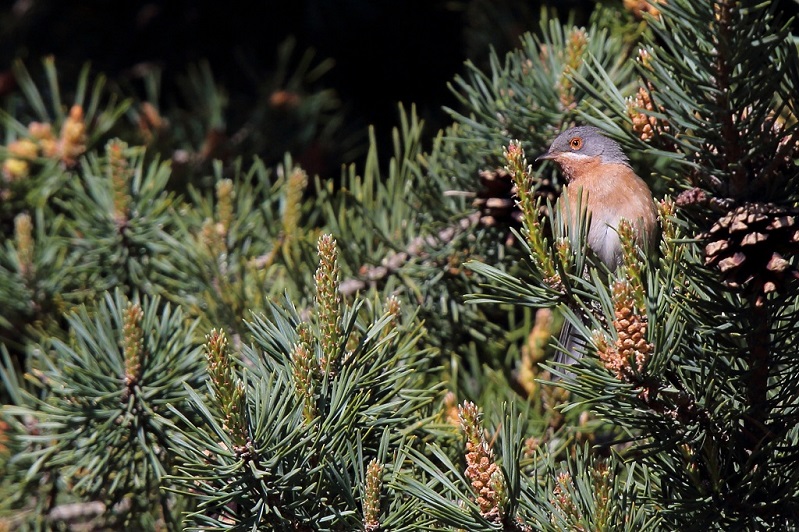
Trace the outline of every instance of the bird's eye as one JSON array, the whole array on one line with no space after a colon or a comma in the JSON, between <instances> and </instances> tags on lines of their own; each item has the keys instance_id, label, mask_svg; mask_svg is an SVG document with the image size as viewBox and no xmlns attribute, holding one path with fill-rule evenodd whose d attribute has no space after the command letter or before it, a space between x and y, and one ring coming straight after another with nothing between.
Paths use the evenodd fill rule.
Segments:
<instances>
[{"instance_id":1,"label":"bird's eye","mask_svg":"<svg viewBox=\"0 0 799 532\"><path fill-rule=\"evenodd\" d=\"M573 137L569 142L569 144L572 150L579 150L582 148L583 142L582 138L578 137Z\"/></svg>"}]
</instances>

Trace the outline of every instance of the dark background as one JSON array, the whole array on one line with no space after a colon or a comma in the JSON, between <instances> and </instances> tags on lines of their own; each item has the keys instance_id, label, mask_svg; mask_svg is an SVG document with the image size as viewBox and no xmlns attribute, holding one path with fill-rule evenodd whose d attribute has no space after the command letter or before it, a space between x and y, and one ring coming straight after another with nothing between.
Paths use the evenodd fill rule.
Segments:
<instances>
[{"instance_id":1,"label":"dark background","mask_svg":"<svg viewBox=\"0 0 799 532\"><path fill-rule=\"evenodd\" d=\"M19 57L34 66L42 56L53 54L62 79L74 77L84 62L90 61L94 70L122 80L144 62L163 67L163 93L173 92L176 76L184 73L187 65L207 58L217 81L226 88L232 101L245 102L257 96L257 85L248 73L268 73L276 67L278 47L290 37L296 38L295 55L298 61L302 52L312 47L317 62L332 58L335 66L318 83L337 92L345 112L345 134L364 134L367 125L375 125L379 136L386 137L397 122L397 102L416 104L420 115L427 120L429 135L448 123L441 106L457 106L447 85L469 59L484 66L492 46L502 55L517 45L520 34L537 28L542 2L517 0L312 0L244 2L175 0L142 2L98 0L19 0L0 2L0 72L10 73L12 59ZM576 11L578 23L586 21L595 2L577 0L554 2L560 12ZM0 87L0 92L15 89L7 80Z\"/></svg>"},{"instance_id":2,"label":"dark background","mask_svg":"<svg viewBox=\"0 0 799 532\"><path fill-rule=\"evenodd\" d=\"M537 30L542 7L555 10L564 18L571 12L575 24L586 24L596 0L527 1L523 0L304 0L247 2L218 0L126 1L96 0L7 0L0 3L0 95L15 89L8 77L12 60L17 57L34 66L43 55L54 54L62 80L74 78L84 62L91 61L94 70L123 80L144 63L163 67L163 101L170 102L177 77L185 73L187 66L207 58L216 80L227 89L232 106L246 110L258 93L258 80L253 80L253 73L266 77L277 67L278 47L290 37L296 38L295 61L309 48L314 48L317 62L330 58L336 66L316 83L337 92L344 117L341 135L354 135L364 145L366 126L375 124L380 144L387 140L397 120L397 103L415 103L430 136L449 122L441 106L458 106L447 86L468 59L485 68L491 46L501 55L517 46L520 34ZM363 149L330 155L319 171L336 173L335 167ZM780 6L795 13L797 2L785 1ZM607 2L621 6L621 0Z\"/></svg>"}]
</instances>

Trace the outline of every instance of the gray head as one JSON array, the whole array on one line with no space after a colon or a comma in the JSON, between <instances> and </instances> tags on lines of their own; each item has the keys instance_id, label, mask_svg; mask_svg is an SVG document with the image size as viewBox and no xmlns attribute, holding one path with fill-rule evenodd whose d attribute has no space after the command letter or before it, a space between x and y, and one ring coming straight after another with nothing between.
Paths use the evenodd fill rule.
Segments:
<instances>
[{"instance_id":1,"label":"gray head","mask_svg":"<svg viewBox=\"0 0 799 532\"><path fill-rule=\"evenodd\" d=\"M628 159L617 142L605 136L601 129L591 126L579 126L567 130L556 137L546 154L540 156L535 160L553 159L560 163L570 162L574 163L587 158L600 157L603 163L615 163L628 164Z\"/></svg>"}]
</instances>

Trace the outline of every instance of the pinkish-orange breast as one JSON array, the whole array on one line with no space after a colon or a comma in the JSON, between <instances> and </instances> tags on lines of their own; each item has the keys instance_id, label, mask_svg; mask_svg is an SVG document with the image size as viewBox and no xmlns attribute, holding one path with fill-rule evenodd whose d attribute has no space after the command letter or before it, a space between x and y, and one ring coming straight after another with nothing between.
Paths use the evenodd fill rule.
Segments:
<instances>
[{"instance_id":1,"label":"pinkish-orange breast","mask_svg":"<svg viewBox=\"0 0 799 532\"><path fill-rule=\"evenodd\" d=\"M572 169L571 182L563 189L568 197L572 218L575 219L580 192L583 196L582 204L591 214L591 225L588 236L588 244L606 265L612 269L618 265L621 258L621 246L617 232L621 219L627 219L635 226L637 235L637 244L643 246L651 245L654 241L657 223L656 216L656 208L649 188L634 172L628 165L619 163L605 164L595 161Z\"/></svg>"}]
</instances>

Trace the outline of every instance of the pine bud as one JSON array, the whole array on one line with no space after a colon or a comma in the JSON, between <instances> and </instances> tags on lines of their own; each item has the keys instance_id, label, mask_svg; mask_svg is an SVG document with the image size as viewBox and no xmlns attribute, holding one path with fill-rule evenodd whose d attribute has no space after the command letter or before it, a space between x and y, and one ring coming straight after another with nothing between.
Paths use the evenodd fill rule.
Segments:
<instances>
[{"instance_id":1,"label":"pine bud","mask_svg":"<svg viewBox=\"0 0 799 532\"><path fill-rule=\"evenodd\" d=\"M614 374L621 381L633 383L639 381L638 374L642 373L654 348L653 344L646 342L647 326L647 317L643 309L637 302L637 290L629 279L616 281L612 288L612 294L614 305L614 317L613 325L618 337L612 345L604 334L598 331L594 333L593 341L600 359L608 370Z\"/></svg>"},{"instance_id":2,"label":"pine bud","mask_svg":"<svg viewBox=\"0 0 799 532\"><path fill-rule=\"evenodd\" d=\"M206 355L209 374L215 387L219 388L228 386L229 384L227 349L228 342L224 331L213 329L206 338Z\"/></svg>"},{"instance_id":3,"label":"pine bud","mask_svg":"<svg viewBox=\"0 0 799 532\"><path fill-rule=\"evenodd\" d=\"M206 218L202 224L199 237L200 242L205 245L209 252L214 257L219 257L227 252L227 248L226 235L224 226L220 223L216 222L210 218Z\"/></svg>"},{"instance_id":4,"label":"pine bud","mask_svg":"<svg viewBox=\"0 0 799 532\"><path fill-rule=\"evenodd\" d=\"M396 323L400 320L402 308L401 307L401 303L396 296L393 295L388 297L386 303L387 311L392 317L392 322Z\"/></svg>"},{"instance_id":5,"label":"pine bud","mask_svg":"<svg viewBox=\"0 0 799 532\"><path fill-rule=\"evenodd\" d=\"M637 134L641 140L648 141L652 139L658 124L656 118L650 114L654 109L651 96L648 90L640 86L635 96L627 99L627 112L632 121L633 127L633 132Z\"/></svg>"},{"instance_id":6,"label":"pine bud","mask_svg":"<svg viewBox=\"0 0 799 532\"><path fill-rule=\"evenodd\" d=\"M18 181L27 177L30 172L30 166L28 162L22 159L8 158L3 163L2 171L4 179L10 182Z\"/></svg>"},{"instance_id":7,"label":"pine bud","mask_svg":"<svg viewBox=\"0 0 799 532\"><path fill-rule=\"evenodd\" d=\"M637 60L642 67L648 70L652 70L652 66L653 56L649 50L645 48L639 48L638 53Z\"/></svg>"},{"instance_id":8,"label":"pine bud","mask_svg":"<svg viewBox=\"0 0 799 532\"><path fill-rule=\"evenodd\" d=\"M292 363L292 373L294 381L295 392L299 400L302 401L304 418L309 422L316 417L316 410L315 393L316 389L315 380L315 376L318 371L318 367L312 353L307 345L301 342L294 345L290 356Z\"/></svg>"},{"instance_id":9,"label":"pine bud","mask_svg":"<svg viewBox=\"0 0 799 532\"><path fill-rule=\"evenodd\" d=\"M4 161L2 170L3 176L6 180L11 182L23 179L30 174L30 163L38 157L38 145L31 139L24 138L12 141L6 148L10 157Z\"/></svg>"},{"instance_id":10,"label":"pine bud","mask_svg":"<svg viewBox=\"0 0 799 532\"><path fill-rule=\"evenodd\" d=\"M123 348L125 375L125 383L126 391L123 397L126 400L133 392L141 377L142 359L144 355L143 332L141 325L144 315L143 311L140 305L136 303L129 302L127 307L123 314L122 346Z\"/></svg>"},{"instance_id":11,"label":"pine bud","mask_svg":"<svg viewBox=\"0 0 799 532\"><path fill-rule=\"evenodd\" d=\"M535 394L537 387L535 379L538 374L538 364L546 358L546 348L552 336L553 315L551 310L546 308L536 310L534 326L528 335L522 351L517 378L518 384L531 396Z\"/></svg>"},{"instance_id":12,"label":"pine bud","mask_svg":"<svg viewBox=\"0 0 799 532\"><path fill-rule=\"evenodd\" d=\"M217 223L221 225L222 232L226 237L229 232L233 218L233 213L234 209L233 202L235 198L235 192L232 180L228 179L223 179L216 183L215 189L217 202L216 209L216 217Z\"/></svg>"},{"instance_id":13,"label":"pine bud","mask_svg":"<svg viewBox=\"0 0 799 532\"><path fill-rule=\"evenodd\" d=\"M493 458L493 451L490 443L486 440L480 420L480 413L475 404L467 401L459 409L459 415L461 428L466 438L466 453L465 460L467 465L465 476L470 483L475 497L475 501L484 517L497 521L501 520L504 514L503 504L506 493L504 478Z\"/></svg>"},{"instance_id":14,"label":"pine bud","mask_svg":"<svg viewBox=\"0 0 799 532\"><path fill-rule=\"evenodd\" d=\"M48 123L32 122L28 125L28 131L30 136L38 145L43 156L49 158L53 158L58 155L59 147L59 143L53 134L52 129L52 125Z\"/></svg>"},{"instance_id":15,"label":"pine bud","mask_svg":"<svg viewBox=\"0 0 799 532\"><path fill-rule=\"evenodd\" d=\"M611 514L614 501L611 500L612 483L613 479L611 473L606 464L600 462L594 468L592 472L593 490L595 505L595 522L603 524L605 529L610 528Z\"/></svg>"},{"instance_id":16,"label":"pine bud","mask_svg":"<svg viewBox=\"0 0 799 532\"><path fill-rule=\"evenodd\" d=\"M624 269L624 274L630 281L636 305L640 308L645 308L646 295L644 287L644 264L641 259L641 253L640 248L635 244L638 240L638 235L636 229L630 221L623 219L619 222L618 232L622 250L622 262Z\"/></svg>"},{"instance_id":17,"label":"pine bud","mask_svg":"<svg viewBox=\"0 0 799 532\"><path fill-rule=\"evenodd\" d=\"M632 12L633 15L638 19L643 19L645 12L657 19L660 15L660 9L655 6L656 3L665 3L665 0L624 0L623 4L626 9Z\"/></svg>"},{"instance_id":18,"label":"pine bud","mask_svg":"<svg viewBox=\"0 0 799 532\"><path fill-rule=\"evenodd\" d=\"M330 375L335 375L340 367L339 350L341 339L341 331L340 326L342 301L339 286L340 272L337 260L337 251L336 242L331 235L322 235L318 241L319 266L315 274L316 292L316 303L317 317L321 334L320 344L321 343L323 359L321 366L323 371Z\"/></svg>"},{"instance_id":19,"label":"pine bud","mask_svg":"<svg viewBox=\"0 0 799 532\"><path fill-rule=\"evenodd\" d=\"M661 105L656 108L653 100L654 88L652 84L647 81L647 88L640 86L635 96L627 99L626 107L628 116L631 118L633 131L642 140L647 142L653 139L656 133L666 133L670 131L670 127L668 121L652 116L656 112L665 113L665 108ZM651 56L646 51L641 50L639 58L644 65L648 67L651 61Z\"/></svg>"},{"instance_id":20,"label":"pine bud","mask_svg":"<svg viewBox=\"0 0 799 532\"><path fill-rule=\"evenodd\" d=\"M20 159L33 160L38 156L38 146L32 140L23 138L14 141L9 144L7 148L8 152L13 156Z\"/></svg>"},{"instance_id":21,"label":"pine bud","mask_svg":"<svg viewBox=\"0 0 799 532\"><path fill-rule=\"evenodd\" d=\"M228 351L228 342L224 331L214 329L206 338L205 348L208 365L208 371L214 391L214 400L222 415L223 427L231 437L236 452L241 455L247 454L249 447L249 439L247 415L246 390L244 384L238 377L233 360Z\"/></svg>"},{"instance_id":22,"label":"pine bud","mask_svg":"<svg viewBox=\"0 0 799 532\"><path fill-rule=\"evenodd\" d=\"M285 201L285 205L282 216L282 225L284 235L295 235L300 224L302 198L308 183L307 174L302 170L296 167L289 176L286 183Z\"/></svg>"},{"instance_id":23,"label":"pine bud","mask_svg":"<svg viewBox=\"0 0 799 532\"><path fill-rule=\"evenodd\" d=\"M369 532L374 532L379 530L380 503L380 494L382 483L382 474L383 468L377 460L373 459L367 467L364 491L363 512L363 522L365 530Z\"/></svg>"},{"instance_id":24,"label":"pine bud","mask_svg":"<svg viewBox=\"0 0 799 532\"><path fill-rule=\"evenodd\" d=\"M449 390L444 396L443 405L443 416L447 423L448 423L454 427L460 427L460 408L457 402L457 397L455 393Z\"/></svg>"},{"instance_id":25,"label":"pine bud","mask_svg":"<svg viewBox=\"0 0 799 532\"><path fill-rule=\"evenodd\" d=\"M510 172L513 178L523 219L524 231L527 237L531 252L531 258L547 284L558 290L562 285L560 276L550 255L544 234L544 229L539 217L539 212L534 193L534 180L531 167L527 163L524 151L518 139L510 142L504 153L507 163L506 169Z\"/></svg>"},{"instance_id":26,"label":"pine bud","mask_svg":"<svg viewBox=\"0 0 799 532\"><path fill-rule=\"evenodd\" d=\"M129 167L125 152L127 148L127 144L117 139L109 141L106 147L107 159L108 161L107 172L110 179L113 193L113 216L119 226L123 226L127 222L129 213L129 207L132 202L130 194L130 184L132 173Z\"/></svg>"},{"instance_id":27,"label":"pine bud","mask_svg":"<svg viewBox=\"0 0 799 532\"><path fill-rule=\"evenodd\" d=\"M566 55L564 67L557 85L560 101L564 108L569 109L575 105L575 100L573 83L570 76L577 71L583 63L585 54L588 44L588 37L584 28L574 28L570 32L567 38L566 45Z\"/></svg>"},{"instance_id":28,"label":"pine bud","mask_svg":"<svg viewBox=\"0 0 799 532\"><path fill-rule=\"evenodd\" d=\"M28 279L34 274L34 252L35 244L33 236L33 225L30 215L24 213L16 216L14 221L15 225L14 236L19 272L23 278Z\"/></svg>"},{"instance_id":29,"label":"pine bud","mask_svg":"<svg viewBox=\"0 0 799 532\"><path fill-rule=\"evenodd\" d=\"M563 520L574 526L582 520L582 515L580 510L574 502L573 495L575 492L575 487L571 475L567 472L561 472L557 477L552 497L550 501L555 508L555 510ZM578 527L573 530L586 530L582 527ZM552 519L553 524L557 521L553 514Z\"/></svg>"},{"instance_id":30,"label":"pine bud","mask_svg":"<svg viewBox=\"0 0 799 532\"><path fill-rule=\"evenodd\" d=\"M69 115L62 126L59 142L59 148L61 159L67 166L72 166L77 162L77 158L86 151L86 126L84 122L84 113L81 105L73 105L70 110Z\"/></svg>"},{"instance_id":31,"label":"pine bud","mask_svg":"<svg viewBox=\"0 0 799 532\"><path fill-rule=\"evenodd\" d=\"M672 240L677 238L677 227L673 220L676 210L676 205L674 201L671 197L664 197L657 205L661 229L664 240Z\"/></svg>"},{"instance_id":32,"label":"pine bud","mask_svg":"<svg viewBox=\"0 0 799 532\"><path fill-rule=\"evenodd\" d=\"M314 340L313 335L310 324L306 322L301 322L297 325L296 330L300 343L304 344L306 347L312 345Z\"/></svg>"},{"instance_id":33,"label":"pine bud","mask_svg":"<svg viewBox=\"0 0 799 532\"><path fill-rule=\"evenodd\" d=\"M392 295L387 298L385 308L386 306L386 312L389 316L390 320L382 332L383 337L387 336L399 326L402 313L401 303L397 297Z\"/></svg>"}]
</instances>

